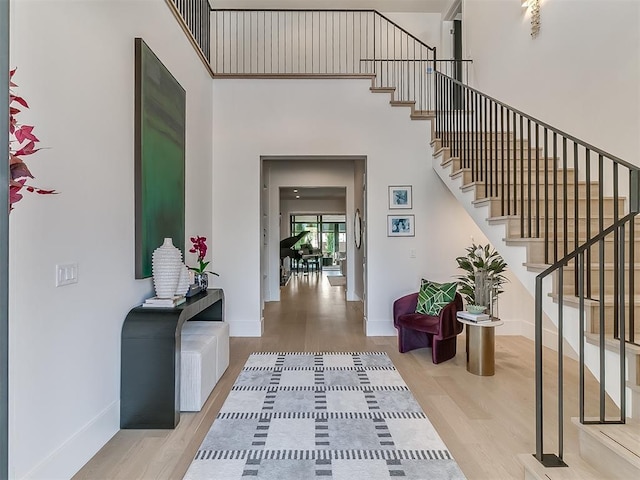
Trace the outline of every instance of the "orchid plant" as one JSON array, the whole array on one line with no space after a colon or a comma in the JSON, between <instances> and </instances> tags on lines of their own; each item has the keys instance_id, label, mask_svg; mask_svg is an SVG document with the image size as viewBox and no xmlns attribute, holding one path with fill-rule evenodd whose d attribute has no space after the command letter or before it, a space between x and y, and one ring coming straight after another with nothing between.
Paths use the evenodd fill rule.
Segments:
<instances>
[{"instance_id":1,"label":"orchid plant","mask_svg":"<svg viewBox=\"0 0 640 480\"><path fill-rule=\"evenodd\" d=\"M214 275L219 276L218 274L212 271L206 269L211 262L203 260L206 256L208 248L206 242L206 237L197 236L195 237L191 237L190 240L193 245L189 252L197 255L198 267L187 267L191 270L198 274L209 273Z\"/></svg>"},{"instance_id":2,"label":"orchid plant","mask_svg":"<svg viewBox=\"0 0 640 480\"><path fill-rule=\"evenodd\" d=\"M21 124L17 121L17 116L21 111L19 107L29 108L27 102L21 97L15 94L12 88L18 87L12 80L17 69L13 69L9 73L9 166L10 173L9 184L9 213L13 208L14 204L22 199L24 191L40 194L56 194L55 190L47 190L28 184L28 180L34 178L22 157L34 154L41 148L35 148L39 140L33 133L34 126Z\"/></svg>"}]
</instances>

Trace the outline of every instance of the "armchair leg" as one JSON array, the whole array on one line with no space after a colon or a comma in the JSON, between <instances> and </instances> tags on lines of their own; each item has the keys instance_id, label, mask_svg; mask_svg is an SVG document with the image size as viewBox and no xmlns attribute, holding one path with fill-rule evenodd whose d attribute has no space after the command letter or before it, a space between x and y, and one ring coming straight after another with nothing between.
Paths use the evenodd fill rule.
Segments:
<instances>
[{"instance_id":1,"label":"armchair leg","mask_svg":"<svg viewBox=\"0 0 640 480\"><path fill-rule=\"evenodd\" d=\"M399 352L403 353L420 348L426 348L431 346L431 340L432 334L404 328L398 325L398 344Z\"/></svg>"},{"instance_id":2,"label":"armchair leg","mask_svg":"<svg viewBox=\"0 0 640 480\"><path fill-rule=\"evenodd\" d=\"M453 337L439 340L434 338L433 342L432 351L432 360L434 364L441 363L455 357L457 349L457 337Z\"/></svg>"}]
</instances>

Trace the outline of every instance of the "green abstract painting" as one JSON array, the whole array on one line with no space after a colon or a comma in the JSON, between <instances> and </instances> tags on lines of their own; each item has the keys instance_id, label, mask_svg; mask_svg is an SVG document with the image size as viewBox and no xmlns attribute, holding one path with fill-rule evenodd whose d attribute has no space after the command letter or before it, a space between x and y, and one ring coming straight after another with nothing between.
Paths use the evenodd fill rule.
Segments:
<instances>
[{"instance_id":1,"label":"green abstract painting","mask_svg":"<svg viewBox=\"0 0 640 480\"><path fill-rule=\"evenodd\" d=\"M135 278L146 278L152 275L152 253L167 237L172 238L174 245L184 253L185 233L185 160L186 92L141 38L135 38L135 271Z\"/></svg>"}]
</instances>

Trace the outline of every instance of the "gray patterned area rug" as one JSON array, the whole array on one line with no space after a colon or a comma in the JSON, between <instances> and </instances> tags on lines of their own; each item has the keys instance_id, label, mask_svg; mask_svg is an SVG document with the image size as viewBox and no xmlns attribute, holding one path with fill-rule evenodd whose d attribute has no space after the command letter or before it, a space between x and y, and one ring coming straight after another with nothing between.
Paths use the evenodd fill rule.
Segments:
<instances>
[{"instance_id":1,"label":"gray patterned area rug","mask_svg":"<svg viewBox=\"0 0 640 480\"><path fill-rule=\"evenodd\" d=\"M188 480L233 480L238 479L295 480L319 479L372 480L400 477L408 479L465 479L460 469L386 354L381 352L339 353L255 353L250 356L184 478Z\"/></svg>"}]
</instances>

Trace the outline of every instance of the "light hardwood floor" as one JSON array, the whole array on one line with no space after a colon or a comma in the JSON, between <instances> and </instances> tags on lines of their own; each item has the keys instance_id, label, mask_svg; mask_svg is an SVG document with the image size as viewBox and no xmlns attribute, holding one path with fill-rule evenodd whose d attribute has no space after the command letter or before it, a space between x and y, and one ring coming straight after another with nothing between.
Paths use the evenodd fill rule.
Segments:
<instances>
[{"instance_id":1,"label":"light hardwood floor","mask_svg":"<svg viewBox=\"0 0 640 480\"><path fill-rule=\"evenodd\" d=\"M532 453L535 449L534 353L532 341L521 337L496 337L496 375L491 377L478 377L467 372L465 366L464 335L459 336L458 353L454 359L439 365L432 365L429 348L403 354L398 353L395 337L364 337L362 307L360 302L344 302L344 287L332 287L323 275L312 273L293 277L282 291L282 301L266 305L264 335L260 338L232 338L230 342L230 365L200 413L182 413L180 423L175 430L121 430L72 478L76 480L93 479L181 479L199 445L223 403L236 377L250 354L255 351L383 351L388 353L398 370L468 478L472 479L523 479L523 469L515 456L524 453ZM578 414L576 362L568 361L565 365L565 455L577 454L577 433L569 418ZM556 383L549 377L546 393L545 407L550 414L555 410ZM547 369L555 368L553 355L547 355ZM554 441L548 438L546 453L553 453ZM549 427L549 436L555 436Z\"/></svg>"}]
</instances>

